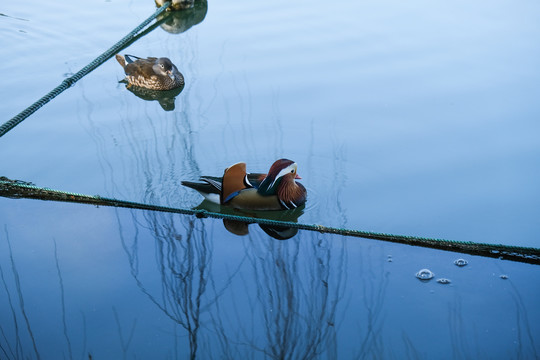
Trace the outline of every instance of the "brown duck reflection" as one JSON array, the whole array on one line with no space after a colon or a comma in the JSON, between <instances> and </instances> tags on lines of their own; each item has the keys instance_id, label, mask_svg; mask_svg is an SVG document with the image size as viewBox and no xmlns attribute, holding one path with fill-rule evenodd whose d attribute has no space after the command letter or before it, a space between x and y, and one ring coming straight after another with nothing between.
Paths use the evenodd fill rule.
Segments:
<instances>
[{"instance_id":1,"label":"brown duck reflection","mask_svg":"<svg viewBox=\"0 0 540 360\"><path fill-rule=\"evenodd\" d=\"M145 88L134 86L127 86L126 84L126 88L135 95L140 98L147 101L158 101L163 110L167 111L171 111L175 109L175 101L176 97L181 93L184 88L184 85L174 89L165 91L161 90L153 90ZM126 83L123 79L121 83Z\"/></svg>"},{"instance_id":2,"label":"brown duck reflection","mask_svg":"<svg viewBox=\"0 0 540 360\"><path fill-rule=\"evenodd\" d=\"M236 209L225 206L221 206L206 200L194 208L211 212L225 214L258 218L262 218L272 220L290 222L298 222L298 218L304 213L304 206L289 210L279 211L252 211ZM291 238L298 233L298 228L294 227L274 226L262 224L258 224L265 233L274 238L280 240L286 240ZM224 227L230 232L236 235L244 236L249 234L249 226L254 223L227 219L223 219Z\"/></svg>"},{"instance_id":3,"label":"brown duck reflection","mask_svg":"<svg viewBox=\"0 0 540 360\"><path fill-rule=\"evenodd\" d=\"M187 7L179 8L179 11L168 11L160 14L157 18L158 24L160 24L161 28L167 32L173 34L178 34L184 32L203 21L207 13L208 5L206 0L199 1L191 1L191 7ZM156 1L157 6L159 6L158 1Z\"/></svg>"}]
</instances>

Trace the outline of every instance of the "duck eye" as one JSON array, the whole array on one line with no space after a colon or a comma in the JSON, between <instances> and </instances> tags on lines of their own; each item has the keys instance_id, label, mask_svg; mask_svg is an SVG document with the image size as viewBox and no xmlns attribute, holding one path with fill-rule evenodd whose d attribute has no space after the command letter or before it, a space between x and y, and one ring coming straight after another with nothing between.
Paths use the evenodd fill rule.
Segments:
<instances>
[{"instance_id":1,"label":"duck eye","mask_svg":"<svg viewBox=\"0 0 540 360\"><path fill-rule=\"evenodd\" d=\"M294 169L290 171L292 172L290 173L294 173Z\"/></svg>"}]
</instances>

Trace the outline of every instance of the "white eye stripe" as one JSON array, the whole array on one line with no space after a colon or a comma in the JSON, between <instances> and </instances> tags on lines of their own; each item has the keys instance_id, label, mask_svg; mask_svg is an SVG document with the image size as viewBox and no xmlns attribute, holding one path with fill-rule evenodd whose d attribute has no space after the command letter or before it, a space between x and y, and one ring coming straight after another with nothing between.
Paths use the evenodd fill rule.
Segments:
<instances>
[{"instance_id":1,"label":"white eye stripe","mask_svg":"<svg viewBox=\"0 0 540 360\"><path fill-rule=\"evenodd\" d=\"M277 179L289 173L294 173L297 167L297 165L298 164L294 163L292 164L280 171L270 186L270 188L273 186Z\"/></svg>"}]
</instances>

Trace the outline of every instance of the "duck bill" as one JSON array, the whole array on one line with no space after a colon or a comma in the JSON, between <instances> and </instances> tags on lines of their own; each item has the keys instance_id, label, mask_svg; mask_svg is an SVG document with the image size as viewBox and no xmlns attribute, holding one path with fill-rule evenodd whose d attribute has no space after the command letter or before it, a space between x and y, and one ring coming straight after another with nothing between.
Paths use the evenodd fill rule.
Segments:
<instances>
[{"instance_id":1,"label":"duck bill","mask_svg":"<svg viewBox=\"0 0 540 360\"><path fill-rule=\"evenodd\" d=\"M173 80L175 80L175 76L172 71L167 71L168 76Z\"/></svg>"},{"instance_id":2,"label":"duck bill","mask_svg":"<svg viewBox=\"0 0 540 360\"><path fill-rule=\"evenodd\" d=\"M302 177L297 174L295 175L295 179L302 179Z\"/></svg>"}]
</instances>

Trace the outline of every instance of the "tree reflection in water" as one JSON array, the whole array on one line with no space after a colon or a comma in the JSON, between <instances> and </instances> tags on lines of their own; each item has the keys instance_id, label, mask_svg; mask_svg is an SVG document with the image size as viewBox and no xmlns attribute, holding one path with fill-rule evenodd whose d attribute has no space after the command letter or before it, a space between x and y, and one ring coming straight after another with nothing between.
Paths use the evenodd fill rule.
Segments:
<instances>
[{"instance_id":1,"label":"tree reflection in water","mask_svg":"<svg viewBox=\"0 0 540 360\"><path fill-rule=\"evenodd\" d=\"M250 357L261 357L283 359L314 358L325 352L332 359L337 353L336 333L336 310L344 291L344 276L343 271L345 251L343 247L334 254L325 240L317 240L314 233L301 233L292 239L285 241L276 241L260 231L251 234L245 244L248 268L242 274L241 284L224 301L216 303L214 323L223 355L227 358Z\"/></svg>"},{"instance_id":2,"label":"tree reflection in water","mask_svg":"<svg viewBox=\"0 0 540 360\"><path fill-rule=\"evenodd\" d=\"M169 318L186 331L189 341L189 357L194 360L197 356L202 314L214 300L204 297L206 290L211 268L211 249L208 243L204 224L196 219L150 212L146 212L144 216L155 241L155 258L161 287L159 296L152 293L141 278L139 272L139 260L138 237L128 239L120 232L123 248L128 257L132 275L141 291Z\"/></svg>"},{"instance_id":3,"label":"tree reflection in water","mask_svg":"<svg viewBox=\"0 0 540 360\"><path fill-rule=\"evenodd\" d=\"M124 224L119 223L123 248L128 257L132 275L140 289L160 311L186 332L175 334L178 342L186 334L189 340L189 358L206 358L217 356L228 358L253 357L260 353L269 358L312 358L326 352L331 357L337 353L336 332L336 311L344 290L345 247L331 247L326 240L318 239L315 233L301 233L292 239L285 241L274 240L259 229L243 237L245 254L230 259L231 274L221 274L213 270L213 244L207 232L206 220L174 215L145 212L143 221L134 213L133 223L136 227L149 229L155 241L155 260L160 282L157 289L155 283L146 283L140 272L142 258L138 244L138 236L129 239L123 233Z\"/></svg>"},{"instance_id":4,"label":"tree reflection in water","mask_svg":"<svg viewBox=\"0 0 540 360\"><path fill-rule=\"evenodd\" d=\"M253 271L256 288L256 300L259 304L260 316L264 328L265 342L260 342L255 338L247 339L253 348L272 358L285 359L314 358L325 352L331 358L336 358L336 309L344 290L344 274L343 270L345 250L343 246L334 255L326 240L316 240L316 233L302 233L294 239L284 243L258 237L250 239L249 258Z\"/></svg>"},{"instance_id":5,"label":"tree reflection in water","mask_svg":"<svg viewBox=\"0 0 540 360\"><path fill-rule=\"evenodd\" d=\"M372 264L372 258L383 259L382 253L373 257L370 250L362 259L360 264L361 282L361 294L362 304L365 310L361 319L357 319L358 327L358 340L359 344L355 359L369 359L381 357L388 353L388 345L384 338L383 320L384 316L385 302L389 272L384 267L380 267L377 274L374 269L378 268ZM410 341L404 343L414 352L414 347Z\"/></svg>"}]
</instances>

